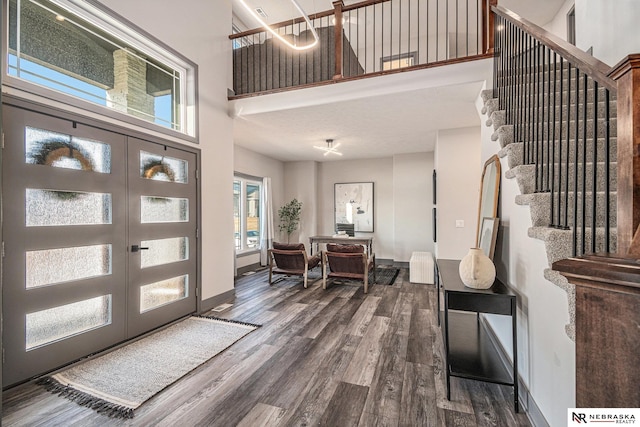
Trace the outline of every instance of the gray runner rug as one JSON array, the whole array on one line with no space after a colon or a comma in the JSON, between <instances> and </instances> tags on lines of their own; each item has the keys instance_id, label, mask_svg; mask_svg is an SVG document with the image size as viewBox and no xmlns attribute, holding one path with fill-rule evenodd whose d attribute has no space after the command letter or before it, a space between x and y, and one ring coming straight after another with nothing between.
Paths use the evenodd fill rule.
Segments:
<instances>
[{"instance_id":1,"label":"gray runner rug","mask_svg":"<svg viewBox=\"0 0 640 427\"><path fill-rule=\"evenodd\" d=\"M56 374L39 379L37 383L43 385L46 389L111 417L124 418L132 418L136 408L156 394L203 363L215 356L258 327L254 325L220 319L193 316L158 332L99 357L86 361Z\"/></svg>"}]
</instances>

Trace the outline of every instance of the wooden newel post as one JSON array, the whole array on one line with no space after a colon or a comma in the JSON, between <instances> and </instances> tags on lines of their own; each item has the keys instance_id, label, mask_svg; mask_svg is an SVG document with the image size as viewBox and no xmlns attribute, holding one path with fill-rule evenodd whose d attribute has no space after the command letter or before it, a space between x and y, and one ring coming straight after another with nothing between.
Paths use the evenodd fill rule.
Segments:
<instances>
[{"instance_id":1,"label":"wooden newel post","mask_svg":"<svg viewBox=\"0 0 640 427\"><path fill-rule=\"evenodd\" d=\"M495 15L490 8L498 5L498 0L485 0L482 4L482 8L483 42L483 53L493 53L494 49L494 37L495 19Z\"/></svg>"},{"instance_id":2,"label":"wooden newel post","mask_svg":"<svg viewBox=\"0 0 640 427\"><path fill-rule=\"evenodd\" d=\"M640 134L640 54L634 54L628 56L610 70L609 76L617 82L617 225L617 237L618 253L622 255L628 254L640 258Z\"/></svg>"},{"instance_id":3,"label":"wooden newel post","mask_svg":"<svg viewBox=\"0 0 640 427\"><path fill-rule=\"evenodd\" d=\"M342 13L344 5L343 0L338 0L333 2L335 23L334 24L334 29L335 35L334 39L335 45L335 72L333 78L334 80L343 78L342 70L343 56L343 28L342 21L343 15Z\"/></svg>"},{"instance_id":4,"label":"wooden newel post","mask_svg":"<svg viewBox=\"0 0 640 427\"><path fill-rule=\"evenodd\" d=\"M576 379L576 408L635 408L640 406L640 371L638 367L638 359L640 352L640 288L640 266L635 257L606 255L589 255L578 258L564 259L553 263L553 269L565 276L575 287Z\"/></svg>"}]
</instances>

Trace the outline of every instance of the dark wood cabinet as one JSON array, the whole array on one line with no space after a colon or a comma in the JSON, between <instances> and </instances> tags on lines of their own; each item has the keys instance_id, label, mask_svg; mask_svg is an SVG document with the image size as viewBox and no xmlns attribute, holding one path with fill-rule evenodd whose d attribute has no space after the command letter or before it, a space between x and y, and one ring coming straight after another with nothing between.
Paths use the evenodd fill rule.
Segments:
<instances>
[{"instance_id":1,"label":"dark wood cabinet","mask_svg":"<svg viewBox=\"0 0 640 427\"><path fill-rule=\"evenodd\" d=\"M435 271L438 312L438 324L442 326L445 352L447 398L450 399L450 376L514 386L514 410L519 411L517 357L516 295L497 279L489 290L481 290L465 287L458 274L459 260L440 260L436 262ZM501 349L495 344L485 323L480 318L481 313L510 316L512 321L513 360L511 366L505 364L506 357L500 354ZM444 294L444 301L441 305L440 291Z\"/></svg>"}]
</instances>

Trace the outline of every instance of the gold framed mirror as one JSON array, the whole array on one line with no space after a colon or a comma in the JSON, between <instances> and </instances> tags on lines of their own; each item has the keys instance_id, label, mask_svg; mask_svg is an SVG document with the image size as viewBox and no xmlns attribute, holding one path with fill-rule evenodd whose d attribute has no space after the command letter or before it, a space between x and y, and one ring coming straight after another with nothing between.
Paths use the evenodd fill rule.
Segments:
<instances>
[{"instance_id":1,"label":"gold framed mirror","mask_svg":"<svg viewBox=\"0 0 640 427\"><path fill-rule=\"evenodd\" d=\"M479 201L476 236L476 247L480 247L480 229L483 217L493 218L497 217L497 213L501 174L501 166L500 161L497 155L493 155L484 164L481 180L481 187Z\"/></svg>"}]
</instances>

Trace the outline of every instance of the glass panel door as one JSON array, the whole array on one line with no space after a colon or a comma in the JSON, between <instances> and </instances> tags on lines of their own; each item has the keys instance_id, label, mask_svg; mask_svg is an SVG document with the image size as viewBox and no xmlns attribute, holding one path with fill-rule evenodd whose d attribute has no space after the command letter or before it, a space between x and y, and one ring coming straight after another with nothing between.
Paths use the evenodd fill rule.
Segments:
<instances>
[{"instance_id":1,"label":"glass panel door","mask_svg":"<svg viewBox=\"0 0 640 427\"><path fill-rule=\"evenodd\" d=\"M128 331L130 336L134 336L196 311L196 233L197 223L196 158L195 154L129 137L128 151L129 163L129 281Z\"/></svg>"},{"instance_id":2,"label":"glass panel door","mask_svg":"<svg viewBox=\"0 0 640 427\"><path fill-rule=\"evenodd\" d=\"M5 148L3 152L3 229L4 247L3 314L5 362L3 366L3 387L16 384L122 342L196 311L197 259L197 211L196 154L179 150L36 112L3 105L3 129L5 133Z\"/></svg>"},{"instance_id":3,"label":"glass panel door","mask_svg":"<svg viewBox=\"0 0 640 427\"><path fill-rule=\"evenodd\" d=\"M3 382L5 386L22 381L122 341L126 338L126 179L126 140L122 135L12 107L3 106L3 128L6 136L3 163L3 221L5 246L3 300L5 362L3 366Z\"/></svg>"}]
</instances>

